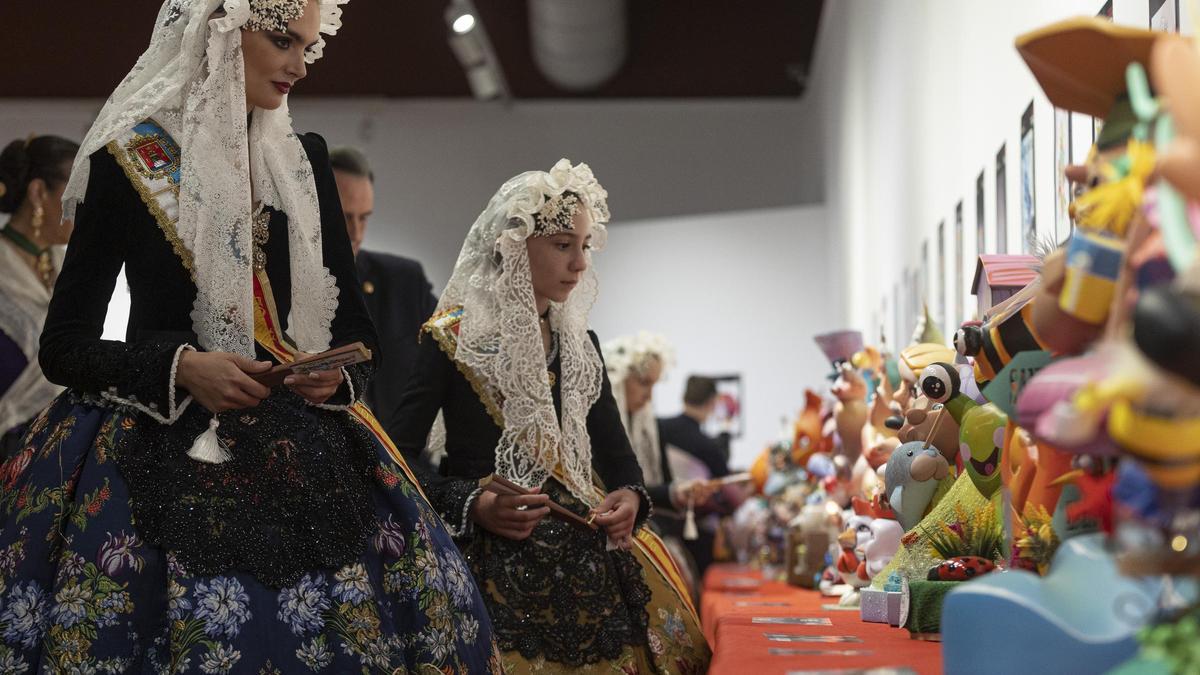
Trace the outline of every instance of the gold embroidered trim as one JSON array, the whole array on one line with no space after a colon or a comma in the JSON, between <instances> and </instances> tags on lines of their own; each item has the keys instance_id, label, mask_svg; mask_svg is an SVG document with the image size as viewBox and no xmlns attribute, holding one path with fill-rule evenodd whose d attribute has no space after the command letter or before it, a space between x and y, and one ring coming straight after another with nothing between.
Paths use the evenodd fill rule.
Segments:
<instances>
[{"instance_id":1,"label":"gold embroidered trim","mask_svg":"<svg viewBox=\"0 0 1200 675\"><path fill-rule=\"evenodd\" d=\"M462 318L449 316L462 309L460 305L434 315L423 327L423 332L429 333L435 340L441 349L456 366L459 371L470 384L496 425L502 429L505 427L503 415L497 402L489 392L485 382L472 370L466 365L455 359L457 343L457 338L452 329Z\"/></svg>"},{"instance_id":2,"label":"gold embroidered trim","mask_svg":"<svg viewBox=\"0 0 1200 675\"><path fill-rule=\"evenodd\" d=\"M193 258L192 254L184 245L178 236L175 227L176 221L169 218L155 197L163 191L152 192L142 179L142 175L124 150L115 140L105 146L118 162L159 226L170 245L194 281ZM178 198L178 186L172 185L171 189Z\"/></svg>"}]
</instances>

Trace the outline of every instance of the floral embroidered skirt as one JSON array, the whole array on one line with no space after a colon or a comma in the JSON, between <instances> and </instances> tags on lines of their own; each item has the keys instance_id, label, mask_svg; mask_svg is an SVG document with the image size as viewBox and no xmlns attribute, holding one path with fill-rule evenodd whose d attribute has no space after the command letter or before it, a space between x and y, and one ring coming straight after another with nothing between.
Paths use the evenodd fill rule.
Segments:
<instances>
[{"instance_id":1,"label":"floral embroidered skirt","mask_svg":"<svg viewBox=\"0 0 1200 675\"><path fill-rule=\"evenodd\" d=\"M527 540L517 542L477 529L463 547L492 617L504 671L509 675L532 673L602 673L696 675L706 672L712 654L698 624L678 594L643 551L606 550L604 532L581 530L549 516L541 521ZM542 487L554 501L583 514L587 508L552 478Z\"/></svg>"},{"instance_id":2,"label":"floral embroidered skirt","mask_svg":"<svg viewBox=\"0 0 1200 675\"><path fill-rule=\"evenodd\" d=\"M67 393L34 420L20 450L0 466L0 674L41 673L355 673L496 672L499 663L489 618L467 565L437 516L373 435L376 468L370 489L376 523L358 557L337 569L312 570L282 589L263 584L256 576L234 570L210 575L190 574L177 555L145 542L132 516L129 486L112 455L124 435L143 422L138 417L81 403Z\"/></svg>"}]
</instances>

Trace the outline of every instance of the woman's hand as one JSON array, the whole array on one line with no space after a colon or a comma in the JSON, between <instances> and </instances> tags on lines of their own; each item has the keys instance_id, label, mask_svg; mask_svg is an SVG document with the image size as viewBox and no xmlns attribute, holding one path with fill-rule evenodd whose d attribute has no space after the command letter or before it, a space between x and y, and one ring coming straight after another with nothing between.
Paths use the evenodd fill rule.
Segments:
<instances>
[{"instance_id":1,"label":"woman's hand","mask_svg":"<svg viewBox=\"0 0 1200 675\"><path fill-rule=\"evenodd\" d=\"M214 413L230 410L255 407L270 394L270 389L251 378L251 374L263 373L271 368L272 364L266 361L255 361L242 356L223 352L204 352L185 350L180 354L176 372L176 385L188 391L199 404Z\"/></svg>"},{"instance_id":2,"label":"woman's hand","mask_svg":"<svg viewBox=\"0 0 1200 675\"><path fill-rule=\"evenodd\" d=\"M470 518L477 524L493 534L520 542L529 537L535 527L550 511L547 505L549 496L537 493L540 488L534 490L535 494L523 495L498 495L489 491L482 492L472 504L469 513Z\"/></svg>"},{"instance_id":3,"label":"woman's hand","mask_svg":"<svg viewBox=\"0 0 1200 675\"><path fill-rule=\"evenodd\" d=\"M296 374L290 375L284 379L284 384L311 403L316 404L322 404L335 394L343 381L343 376L341 367L322 371L315 371L305 374Z\"/></svg>"},{"instance_id":4,"label":"woman's hand","mask_svg":"<svg viewBox=\"0 0 1200 675\"><path fill-rule=\"evenodd\" d=\"M605 529L611 541L623 549L628 550L631 544L630 538L632 534L640 504L640 500L637 493L629 489L624 488L609 493L596 509L596 516L594 522Z\"/></svg>"},{"instance_id":5,"label":"woman's hand","mask_svg":"<svg viewBox=\"0 0 1200 675\"><path fill-rule=\"evenodd\" d=\"M716 492L720 491L721 487L719 483L705 480L690 480L672 482L670 493L672 504L678 510L685 510L690 499L694 509L706 504Z\"/></svg>"}]
</instances>

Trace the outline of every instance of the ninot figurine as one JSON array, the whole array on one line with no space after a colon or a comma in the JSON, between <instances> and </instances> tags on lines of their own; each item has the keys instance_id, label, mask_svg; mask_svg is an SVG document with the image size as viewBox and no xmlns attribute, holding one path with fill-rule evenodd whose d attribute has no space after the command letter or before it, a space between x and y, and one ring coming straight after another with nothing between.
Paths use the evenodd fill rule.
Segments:
<instances>
[{"instance_id":1,"label":"ninot figurine","mask_svg":"<svg viewBox=\"0 0 1200 675\"><path fill-rule=\"evenodd\" d=\"M980 405L962 393L959 374L953 365L939 362L929 366L922 371L919 386L922 392L932 400L945 406L945 413L949 413L960 426L959 445L965 470L980 493L986 498L990 498L1000 485L1000 465L1002 449L1004 445L1004 431L1008 418L994 403Z\"/></svg>"}]
</instances>

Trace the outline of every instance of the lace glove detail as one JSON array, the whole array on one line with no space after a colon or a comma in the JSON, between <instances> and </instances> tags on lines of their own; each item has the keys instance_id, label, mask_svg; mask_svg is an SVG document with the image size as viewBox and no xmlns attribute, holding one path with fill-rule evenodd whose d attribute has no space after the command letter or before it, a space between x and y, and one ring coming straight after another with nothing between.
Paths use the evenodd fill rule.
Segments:
<instances>
[{"instance_id":1,"label":"lace glove detail","mask_svg":"<svg viewBox=\"0 0 1200 675\"><path fill-rule=\"evenodd\" d=\"M639 484L632 484L623 486L617 489L627 489L636 493L639 497L640 504L637 516L635 520L635 531L639 528L653 515L654 511L653 502L648 492L644 486Z\"/></svg>"},{"instance_id":2,"label":"lace glove detail","mask_svg":"<svg viewBox=\"0 0 1200 675\"><path fill-rule=\"evenodd\" d=\"M100 342L81 348L72 361L72 369L80 373L84 392L95 386L102 402L113 407L131 409L143 413L160 424L173 424L193 400L190 394L176 386L176 375L180 357L185 350L196 351L191 345L152 341L135 344Z\"/></svg>"},{"instance_id":3,"label":"lace glove detail","mask_svg":"<svg viewBox=\"0 0 1200 675\"><path fill-rule=\"evenodd\" d=\"M343 376L343 381L336 392L325 403L317 404L309 403L321 409L343 411L348 409L360 400L366 389L374 370L374 366L369 362L364 362L341 368Z\"/></svg>"}]
</instances>

